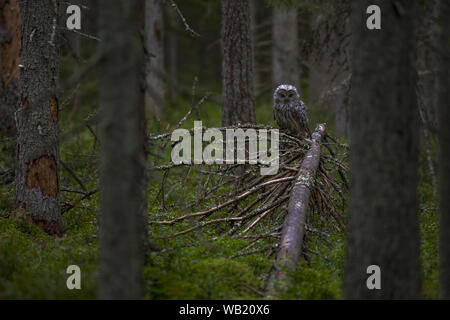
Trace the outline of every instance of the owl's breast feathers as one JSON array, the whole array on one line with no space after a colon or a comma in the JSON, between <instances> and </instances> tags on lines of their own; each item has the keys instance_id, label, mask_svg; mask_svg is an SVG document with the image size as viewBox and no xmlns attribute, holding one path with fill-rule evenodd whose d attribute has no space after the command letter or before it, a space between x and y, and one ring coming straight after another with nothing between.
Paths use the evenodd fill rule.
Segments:
<instances>
[{"instance_id":1,"label":"owl's breast feathers","mask_svg":"<svg viewBox=\"0 0 450 320\"><path fill-rule=\"evenodd\" d=\"M299 100L295 102L297 103L285 104L276 103L274 106L274 117L277 123L281 130L285 130L292 134L304 137L309 136L308 119L306 111L306 107L303 101Z\"/></svg>"}]
</instances>

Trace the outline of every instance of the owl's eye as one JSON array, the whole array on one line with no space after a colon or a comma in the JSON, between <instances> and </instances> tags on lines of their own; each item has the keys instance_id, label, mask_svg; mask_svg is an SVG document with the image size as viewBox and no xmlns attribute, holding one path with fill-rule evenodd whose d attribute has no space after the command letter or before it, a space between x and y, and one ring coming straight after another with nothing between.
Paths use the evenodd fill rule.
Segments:
<instances>
[{"instance_id":1,"label":"owl's eye","mask_svg":"<svg viewBox=\"0 0 450 320\"><path fill-rule=\"evenodd\" d=\"M283 99L285 96L285 94L281 93L280 94L280 95Z\"/></svg>"},{"instance_id":2,"label":"owl's eye","mask_svg":"<svg viewBox=\"0 0 450 320\"><path fill-rule=\"evenodd\" d=\"M290 97L290 99L293 95L293 93L289 93L288 97Z\"/></svg>"}]
</instances>

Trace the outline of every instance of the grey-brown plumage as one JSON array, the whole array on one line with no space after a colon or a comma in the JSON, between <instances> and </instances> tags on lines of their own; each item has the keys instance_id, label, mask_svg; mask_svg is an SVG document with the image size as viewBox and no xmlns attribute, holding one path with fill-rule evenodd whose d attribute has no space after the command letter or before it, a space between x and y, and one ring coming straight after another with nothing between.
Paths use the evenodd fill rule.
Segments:
<instances>
[{"instance_id":1,"label":"grey-brown plumage","mask_svg":"<svg viewBox=\"0 0 450 320\"><path fill-rule=\"evenodd\" d=\"M308 124L309 121L307 115L306 106L300 98L300 96L297 90L294 86L285 84L277 87L274 93L274 102L273 109L274 117L280 129L294 135L301 137L308 137L310 134Z\"/></svg>"}]
</instances>

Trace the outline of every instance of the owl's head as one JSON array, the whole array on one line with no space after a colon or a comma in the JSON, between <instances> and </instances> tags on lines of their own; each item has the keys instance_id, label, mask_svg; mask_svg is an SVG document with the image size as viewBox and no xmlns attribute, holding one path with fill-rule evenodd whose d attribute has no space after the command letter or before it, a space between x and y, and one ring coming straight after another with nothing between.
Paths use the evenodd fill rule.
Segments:
<instances>
[{"instance_id":1,"label":"owl's head","mask_svg":"<svg viewBox=\"0 0 450 320\"><path fill-rule=\"evenodd\" d=\"M277 103L288 104L294 101L296 101L300 98L299 94L297 90L294 86L290 85L284 84L277 87L274 93L274 102Z\"/></svg>"}]
</instances>

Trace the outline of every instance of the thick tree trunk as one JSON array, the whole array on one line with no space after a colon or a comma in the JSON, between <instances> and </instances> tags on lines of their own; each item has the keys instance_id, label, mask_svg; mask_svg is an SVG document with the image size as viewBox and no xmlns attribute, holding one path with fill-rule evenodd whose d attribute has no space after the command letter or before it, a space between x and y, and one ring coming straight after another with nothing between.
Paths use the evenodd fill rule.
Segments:
<instances>
[{"instance_id":1,"label":"thick tree trunk","mask_svg":"<svg viewBox=\"0 0 450 320\"><path fill-rule=\"evenodd\" d=\"M415 87L416 82L414 63L414 23L416 19L414 2L404 0L390 1L363 1L352 2L352 29L353 39L352 68L351 157L351 182L344 282L344 297L348 299L416 299L421 297L420 239L417 199L418 115ZM382 15L382 30L370 30L366 28L366 9L373 4L379 4ZM381 289L368 290L367 281L371 274L367 274L367 268L372 265L379 265L381 272Z\"/></svg>"},{"instance_id":2,"label":"thick tree trunk","mask_svg":"<svg viewBox=\"0 0 450 320\"><path fill-rule=\"evenodd\" d=\"M314 183L315 178L320 159L320 142L325 133L325 124L319 124L312 135L312 144L302 163L297 175L294 186L291 192L288 208L288 213L283 226L279 250L277 254L275 265L269 279L267 289L268 295L275 295L277 282L286 280L287 271L295 269L301 254L305 232L305 227L311 187Z\"/></svg>"},{"instance_id":3,"label":"thick tree trunk","mask_svg":"<svg viewBox=\"0 0 450 320\"><path fill-rule=\"evenodd\" d=\"M221 0L222 20L222 27L221 31L222 45L222 84L223 95L222 122L224 126L240 123L255 123L255 117L253 91L253 53L250 30L250 11L249 0Z\"/></svg>"},{"instance_id":4,"label":"thick tree trunk","mask_svg":"<svg viewBox=\"0 0 450 320\"><path fill-rule=\"evenodd\" d=\"M281 84L289 84L293 85L299 90L300 79L299 56L298 21L297 23L297 10L294 8L287 10L274 7L273 12L272 39L273 43L272 58L272 73L274 85L275 87Z\"/></svg>"},{"instance_id":5,"label":"thick tree trunk","mask_svg":"<svg viewBox=\"0 0 450 320\"><path fill-rule=\"evenodd\" d=\"M59 159L58 146L58 107L57 90L58 68L58 34L57 19L58 9L56 1L47 0L43 1L31 1L21 2L22 28L21 67L19 76L20 98L17 114L17 160L14 195L16 206L31 213L31 219L48 233L58 235L62 234L61 219L58 166Z\"/></svg>"},{"instance_id":6,"label":"thick tree trunk","mask_svg":"<svg viewBox=\"0 0 450 320\"><path fill-rule=\"evenodd\" d=\"M146 82L147 87L146 94L146 104L148 109L152 115L160 116L164 109L164 80L165 76L164 65L164 40L163 17L163 13L162 0L146 0L145 17L146 46L149 53L147 60L147 65Z\"/></svg>"},{"instance_id":7,"label":"thick tree trunk","mask_svg":"<svg viewBox=\"0 0 450 320\"><path fill-rule=\"evenodd\" d=\"M450 128L449 124L450 120L450 112L449 108L450 100L449 84L450 74L450 52L448 35L450 34L450 2L442 0L440 3L440 37L439 41L440 61L438 81L438 90L439 133L440 154L439 158L440 176L440 225L440 297L443 299L450 299L450 203L449 199L450 189Z\"/></svg>"},{"instance_id":8,"label":"thick tree trunk","mask_svg":"<svg viewBox=\"0 0 450 320\"><path fill-rule=\"evenodd\" d=\"M102 59L100 63L100 104L101 168L100 181L102 194L100 228L100 267L99 299L137 299L142 297L142 272L143 260L142 243L144 235L142 179L145 162L143 155L142 116L143 94L141 84L144 77L143 72L144 57L143 46L140 35L140 15L144 4L139 0L104 0L100 2L102 10L100 11L101 49Z\"/></svg>"}]
</instances>

